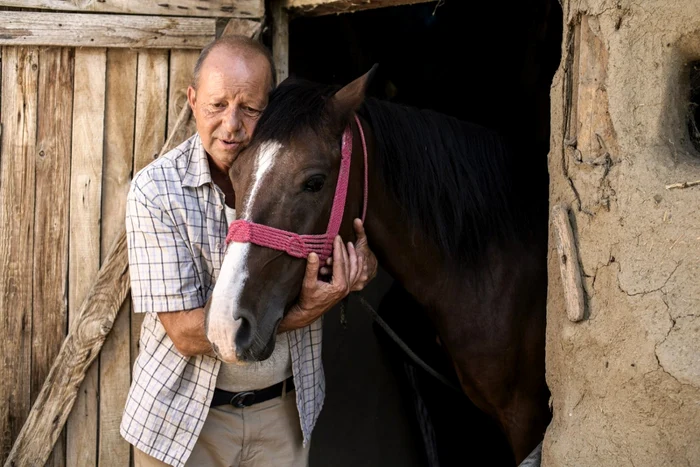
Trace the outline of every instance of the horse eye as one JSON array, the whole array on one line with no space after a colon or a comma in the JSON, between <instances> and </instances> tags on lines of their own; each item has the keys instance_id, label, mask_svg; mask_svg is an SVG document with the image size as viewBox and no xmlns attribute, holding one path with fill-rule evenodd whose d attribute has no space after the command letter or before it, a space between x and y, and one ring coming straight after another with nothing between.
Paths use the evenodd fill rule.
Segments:
<instances>
[{"instance_id":1,"label":"horse eye","mask_svg":"<svg viewBox=\"0 0 700 467\"><path fill-rule=\"evenodd\" d=\"M325 176L321 175L315 175L308 179L304 184L303 191L308 192L317 192L321 190L325 182Z\"/></svg>"}]
</instances>

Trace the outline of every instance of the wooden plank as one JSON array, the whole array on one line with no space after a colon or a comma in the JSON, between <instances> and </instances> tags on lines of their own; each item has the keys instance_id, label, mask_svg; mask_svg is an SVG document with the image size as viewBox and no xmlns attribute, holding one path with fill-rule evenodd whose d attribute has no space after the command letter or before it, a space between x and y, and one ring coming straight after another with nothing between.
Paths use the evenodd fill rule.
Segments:
<instances>
[{"instance_id":1,"label":"wooden plank","mask_svg":"<svg viewBox=\"0 0 700 467\"><path fill-rule=\"evenodd\" d=\"M134 163L133 170L134 174L156 158L165 140L166 134L168 71L168 52L151 50L140 52L138 58L138 69L134 153Z\"/></svg>"},{"instance_id":2,"label":"wooden plank","mask_svg":"<svg viewBox=\"0 0 700 467\"><path fill-rule=\"evenodd\" d=\"M74 13L56 13L13 11L3 11L0 23L0 45L33 45L99 47L158 48L189 48L200 49L216 37L216 20L212 18L194 18L88 14Z\"/></svg>"},{"instance_id":3,"label":"wooden plank","mask_svg":"<svg viewBox=\"0 0 700 467\"><path fill-rule=\"evenodd\" d=\"M170 58L169 86L168 107L168 129L167 134L168 142L165 146L166 152L172 148L177 146L196 132L196 124L194 118L190 116L179 128L178 134L174 135L173 131L183 106L187 105L187 88L191 84L194 67L199 56L199 51L181 50L172 50Z\"/></svg>"},{"instance_id":4,"label":"wooden plank","mask_svg":"<svg viewBox=\"0 0 700 467\"><path fill-rule=\"evenodd\" d=\"M71 128L73 97L73 76L74 50L67 48L47 48L41 50L39 56L39 105L36 166L36 187L34 250L34 310L32 346L32 374L31 401L35 401L64 340L67 325L68 273L68 240ZM65 465L65 441L60 438L47 465L52 466Z\"/></svg>"},{"instance_id":5,"label":"wooden plank","mask_svg":"<svg viewBox=\"0 0 700 467\"><path fill-rule=\"evenodd\" d=\"M19 435L6 462L4 467L25 466L43 466L76 401L78 389L91 364L96 358L128 291L129 286L128 259L125 230L123 226L116 235L117 239L110 251L78 313L79 318L73 321L67 338L64 342L59 353ZM78 462L73 463L69 461L67 465L86 466L95 464L89 463L90 451L95 451L94 445L85 445L82 450L83 455ZM79 52L76 56L76 78L79 59Z\"/></svg>"},{"instance_id":6,"label":"wooden plank","mask_svg":"<svg viewBox=\"0 0 700 467\"><path fill-rule=\"evenodd\" d=\"M239 34L259 40L262 33L262 25L261 21L252 20L231 19L227 23L220 36L235 34Z\"/></svg>"},{"instance_id":7,"label":"wooden plank","mask_svg":"<svg viewBox=\"0 0 700 467\"><path fill-rule=\"evenodd\" d=\"M556 247L558 252L561 278L566 302L568 318L574 322L580 321L584 318L585 308L585 300L581 277L580 266L576 245L566 207L561 205L556 205L552 208L551 219L554 227Z\"/></svg>"},{"instance_id":8,"label":"wooden plank","mask_svg":"<svg viewBox=\"0 0 700 467\"><path fill-rule=\"evenodd\" d=\"M289 66L288 62L289 52L289 18L286 10L283 8L281 0L275 0L271 7L271 11L273 23L272 46L272 53L276 71L276 80L278 84L287 78L289 73Z\"/></svg>"},{"instance_id":9,"label":"wooden plank","mask_svg":"<svg viewBox=\"0 0 700 467\"><path fill-rule=\"evenodd\" d=\"M134 174L156 158L165 141L167 108L168 64L168 55L166 51L151 50L140 52L138 58L138 69L134 150L133 169ZM138 351L138 340L144 316L142 313L134 313L132 317L131 329L132 333L132 360L136 358Z\"/></svg>"},{"instance_id":10,"label":"wooden plank","mask_svg":"<svg viewBox=\"0 0 700 467\"><path fill-rule=\"evenodd\" d=\"M331 14L349 13L364 10L386 7L424 3L437 3L437 0L281 0L283 7L290 10L293 15L315 16Z\"/></svg>"},{"instance_id":11,"label":"wooden plank","mask_svg":"<svg viewBox=\"0 0 700 467\"><path fill-rule=\"evenodd\" d=\"M264 0L170 0L158 2L154 1L132 0L82 0L78 1L54 0L0 0L0 7L4 6L64 11L94 12L105 13L121 13L162 16L166 15L187 16L222 17L261 18L264 14Z\"/></svg>"},{"instance_id":12,"label":"wooden plank","mask_svg":"<svg viewBox=\"0 0 700 467\"><path fill-rule=\"evenodd\" d=\"M136 88L137 52L123 49L110 49L107 53L104 164L103 162L101 248L104 259L125 221L125 204L130 182L133 150ZM130 455L130 445L120 436L119 427L131 380L130 339L130 303L125 300L115 319L111 332L104 343L100 356L99 373L100 398L99 423L99 442L98 457L100 467L120 467L129 465Z\"/></svg>"},{"instance_id":13,"label":"wooden plank","mask_svg":"<svg viewBox=\"0 0 700 467\"><path fill-rule=\"evenodd\" d=\"M72 144L72 162L70 196L70 251L69 274L69 321L72 326L80 317L78 312L100 267L100 225L104 124L106 49L87 48L75 50L74 102ZM87 372L67 425L67 465L96 465L97 437L97 419L98 373L96 365Z\"/></svg>"},{"instance_id":14,"label":"wooden plank","mask_svg":"<svg viewBox=\"0 0 700 467\"><path fill-rule=\"evenodd\" d=\"M13 440L18 435L30 408L31 342L33 282L33 258L37 105L38 63L38 50L34 48L4 48L2 58L2 96L1 109L2 137L0 167L0 319L2 334L0 338L0 401L0 434L2 438L0 457L6 458Z\"/></svg>"}]
</instances>

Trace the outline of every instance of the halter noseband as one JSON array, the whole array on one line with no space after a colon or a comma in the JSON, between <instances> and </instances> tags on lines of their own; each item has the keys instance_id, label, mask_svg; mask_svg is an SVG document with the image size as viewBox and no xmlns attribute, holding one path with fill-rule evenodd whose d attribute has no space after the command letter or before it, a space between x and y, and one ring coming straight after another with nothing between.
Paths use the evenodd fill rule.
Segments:
<instances>
[{"instance_id":1,"label":"halter noseband","mask_svg":"<svg viewBox=\"0 0 700 467\"><path fill-rule=\"evenodd\" d=\"M326 233L322 234L299 234L248 221L243 219L237 219L230 224L228 234L226 238L226 244L232 242L251 243L261 246L285 252L289 255L298 258L307 258L310 252L316 252L323 263L332 253L334 239L338 234L343 217L349 181L352 151L352 130L349 123L342 136L341 161L339 174L330 217ZM367 207L368 185L367 150L363 129L359 119L355 114L355 120L357 124L362 142L364 158L364 190L362 220L364 222Z\"/></svg>"}]
</instances>

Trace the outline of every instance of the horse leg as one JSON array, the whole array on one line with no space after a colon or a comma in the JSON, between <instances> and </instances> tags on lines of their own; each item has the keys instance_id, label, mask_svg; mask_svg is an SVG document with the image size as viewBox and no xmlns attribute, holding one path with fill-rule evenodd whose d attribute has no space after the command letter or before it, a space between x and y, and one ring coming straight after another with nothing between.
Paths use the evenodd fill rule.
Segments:
<instances>
[{"instance_id":1,"label":"horse leg","mask_svg":"<svg viewBox=\"0 0 700 467\"><path fill-rule=\"evenodd\" d=\"M535 382L524 380L513 380L507 377L511 372L502 368L495 369L492 358L469 358L468 364L454 365L465 392L475 405L495 419L505 434L517 465L525 459L542 440L551 417L548 405L549 391L545 384L532 384Z\"/></svg>"},{"instance_id":2,"label":"horse leg","mask_svg":"<svg viewBox=\"0 0 700 467\"><path fill-rule=\"evenodd\" d=\"M454 317L443 321L454 325L440 327L441 339L452 358L454 366L463 389L475 405L495 419L507 438L517 465L525 459L542 440L551 418L549 407L550 394L545 377L545 320L539 300L516 305L514 298L525 294L512 293L501 295L507 297L503 302L494 301L490 306L480 306L476 301L472 303L470 319L461 321ZM508 290L505 286L499 290Z\"/></svg>"},{"instance_id":3,"label":"horse leg","mask_svg":"<svg viewBox=\"0 0 700 467\"><path fill-rule=\"evenodd\" d=\"M549 414L548 401L542 397L535 397L531 394L520 394L516 392L513 398L503 407L497 408L499 422L503 427L512 449L517 464L521 463L537 446L542 440L551 418Z\"/></svg>"}]
</instances>

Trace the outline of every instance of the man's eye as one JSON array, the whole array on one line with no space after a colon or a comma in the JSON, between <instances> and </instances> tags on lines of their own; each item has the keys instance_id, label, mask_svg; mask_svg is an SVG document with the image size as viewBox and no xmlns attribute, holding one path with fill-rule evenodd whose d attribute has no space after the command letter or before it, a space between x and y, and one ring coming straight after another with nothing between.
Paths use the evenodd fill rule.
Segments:
<instances>
[{"instance_id":1,"label":"man's eye","mask_svg":"<svg viewBox=\"0 0 700 467\"><path fill-rule=\"evenodd\" d=\"M321 175L315 175L308 179L304 184L303 191L308 192L316 192L320 191L323 187L325 182L325 176Z\"/></svg>"},{"instance_id":2,"label":"man's eye","mask_svg":"<svg viewBox=\"0 0 700 467\"><path fill-rule=\"evenodd\" d=\"M260 110L250 107L245 107L244 109L246 113L250 114L251 115L258 115L262 112Z\"/></svg>"}]
</instances>

